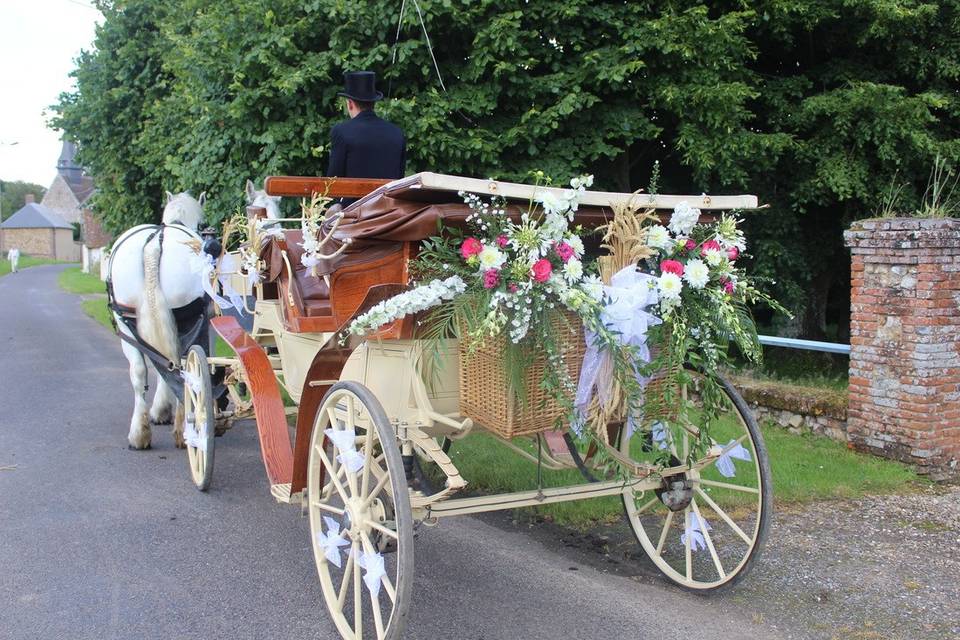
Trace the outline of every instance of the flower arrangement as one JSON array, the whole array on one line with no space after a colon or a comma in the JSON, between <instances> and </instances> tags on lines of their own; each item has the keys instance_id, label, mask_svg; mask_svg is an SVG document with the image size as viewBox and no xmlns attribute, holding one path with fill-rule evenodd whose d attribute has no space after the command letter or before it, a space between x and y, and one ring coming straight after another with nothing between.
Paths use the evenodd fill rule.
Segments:
<instances>
[{"instance_id":1,"label":"flower arrangement","mask_svg":"<svg viewBox=\"0 0 960 640\"><path fill-rule=\"evenodd\" d=\"M523 404L531 387L545 391L563 408L560 422L572 420L576 369L566 366L564 340L574 339L582 346L581 324L605 346L621 350L617 337L601 320L604 291L602 283L585 259L585 248L579 229L570 228L582 194L592 183L592 175L573 178L568 189L539 191L519 215L508 216L503 200L487 201L472 193L459 194L470 208L465 230L448 229L444 235L425 240L410 270L424 283L375 306L352 322L347 331L360 336L388 323L413 313L420 313L420 337L430 340L456 336L471 352L502 340L502 362L506 380L498 381L498 387L510 389L518 403ZM525 377L536 359L545 359L542 378L531 381ZM622 367L623 378L633 378L629 368Z\"/></svg>"},{"instance_id":2,"label":"flower arrangement","mask_svg":"<svg viewBox=\"0 0 960 640\"><path fill-rule=\"evenodd\" d=\"M650 285L656 287L658 301L654 310L662 322L650 332L650 343L657 347L657 357L644 369L648 374L665 377L656 394L648 394L643 407L647 415L673 415L676 420L689 421L693 413L685 400L675 393L681 384L692 382L689 367L699 372L700 411L697 420L700 450L710 445L709 425L722 411L722 395L717 378L721 370L730 364L729 344L733 343L744 357L752 361L759 361L763 354L749 307L762 302L777 311L790 315L785 309L758 288L742 266L746 245L736 212L721 215L715 222L699 223L701 212L684 201L676 205L667 225L656 223L647 225L645 243L649 254L641 263L641 268L656 278Z\"/></svg>"}]
</instances>

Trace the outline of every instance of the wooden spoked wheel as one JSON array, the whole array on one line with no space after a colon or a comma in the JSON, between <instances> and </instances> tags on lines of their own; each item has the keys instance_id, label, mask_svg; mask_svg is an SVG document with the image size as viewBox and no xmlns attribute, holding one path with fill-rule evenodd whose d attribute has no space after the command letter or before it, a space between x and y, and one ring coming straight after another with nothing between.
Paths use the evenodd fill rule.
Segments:
<instances>
[{"instance_id":1,"label":"wooden spoked wheel","mask_svg":"<svg viewBox=\"0 0 960 640\"><path fill-rule=\"evenodd\" d=\"M192 345L188 351L183 366L185 374L184 391L184 416L186 423L184 427L188 461L192 480L199 490L206 491L211 484L214 462L215 412L211 381L210 370L205 353L200 345ZM193 430L192 438L187 430Z\"/></svg>"},{"instance_id":2,"label":"wooden spoked wheel","mask_svg":"<svg viewBox=\"0 0 960 640\"><path fill-rule=\"evenodd\" d=\"M378 640L401 638L409 606L413 576L413 523L408 490L396 434L381 405L367 388L357 382L338 382L327 392L318 411L313 430L309 460L308 495L312 545L322 589L330 614L341 635L348 640L371 638Z\"/></svg>"},{"instance_id":3,"label":"wooden spoked wheel","mask_svg":"<svg viewBox=\"0 0 960 640\"><path fill-rule=\"evenodd\" d=\"M768 458L759 428L744 400L727 381L721 380L725 402L724 411L711 428L711 439L722 455L718 458L706 458L686 463L694 438L686 428L657 421L644 425L632 434L622 430L619 450L636 460L653 461L660 452L670 451L669 466L680 471L664 475L661 487L655 490L624 495L625 512L635 535L654 564L672 581L691 590L706 592L729 587L744 577L763 547L772 513L772 491Z\"/></svg>"}]
</instances>

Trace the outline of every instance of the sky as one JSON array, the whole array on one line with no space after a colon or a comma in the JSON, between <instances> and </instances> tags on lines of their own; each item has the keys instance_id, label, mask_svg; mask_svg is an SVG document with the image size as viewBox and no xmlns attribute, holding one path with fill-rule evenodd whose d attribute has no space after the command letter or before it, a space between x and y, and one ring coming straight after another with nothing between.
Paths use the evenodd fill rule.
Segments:
<instances>
[{"instance_id":1,"label":"sky","mask_svg":"<svg viewBox=\"0 0 960 640\"><path fill-rule=\"evenodd\" d=\"M61 150L60 133L47 127L47 108L56 102L60 92L73 89L73 80L68 75L74 67L74 60L81 50L91 48L97 23L103 16L85 0L0 0L0 123L0 180L22 180L49 186L56 174L56 163Z\"/></svg>"}]
</instances>

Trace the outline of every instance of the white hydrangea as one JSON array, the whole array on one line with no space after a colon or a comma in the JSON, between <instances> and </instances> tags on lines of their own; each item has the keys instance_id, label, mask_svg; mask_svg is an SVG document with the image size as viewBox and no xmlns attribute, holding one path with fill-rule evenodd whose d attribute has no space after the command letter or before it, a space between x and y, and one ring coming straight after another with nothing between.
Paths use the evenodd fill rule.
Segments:
<instances>
[{"instance_id":1,"label":"white hydrangea","mask_svg":"<svg viewBox=\"0 0 960 640\"><path fill-rule=\"evenodd\" d=\"M673 273L662 273L658 280L658 290L661 301L679 301L683 285L681 277Z\"/></svg>"},{"instance_id":2,"label":"white hydrangea","mask_svg":"<svg viewBox=\"0 0 960 640\"><path fill-rule=\"evenodd\" d=\"M686 263L683 278L693 289L701 289L705 287L709 280L709 268L704 262L698 259L691 259Z\"/></svg>"},{"instance_id":3,"label":"white hydrangea","mask_svg":"<svg viewBox=\"0 0 960 640\"><path fill-rule=\"evenodd\" d=\"M661 225L654 225L649 228L647 235L647 245L654 248L661 249L668 249L671 245L673 241L668 230Z\"/></svg>"},{"instance_id":4,"label":"white hydrangea","mask_svg":"<svg viewBox=\"0 0 960 640\"><path fill-rule=\"evenodd\" d=\"M583 275L583 269L582 262L575 258L570 258L563 266L564 275L569 283L576 283Z\"/></svg>"},{"instance_id":5,"label":"white hydrangea","mask_svg":"<svg viewBox=\"0 0 960 640\"><path fill-rule=\"evenodd\" d=\"M700 216L700 210L696 208L691 207L686 201L682 201L675 206L674 211L669 222L668 227L673 233L679 236L687 236L696 224Z\"/></svg>"}]
</instances>

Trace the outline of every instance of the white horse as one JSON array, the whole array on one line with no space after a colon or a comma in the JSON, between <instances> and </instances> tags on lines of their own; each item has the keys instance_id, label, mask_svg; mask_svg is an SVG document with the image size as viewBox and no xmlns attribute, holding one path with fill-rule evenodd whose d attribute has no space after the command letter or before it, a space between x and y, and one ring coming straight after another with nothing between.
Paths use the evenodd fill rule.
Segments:
<instances>
[{"instance_id":1,"label":"white horse","mask_svg":"<svg viewBox=\"0 0 960 640\"><path fill-rule=\"evenodd\" d=\"M141 225L124 232L114 244L108 271L116 304L135 309L137 331L143 340L171 361L179 363L180 358L177 329L172 310L190 303L204 295L201 278L194 269L196 253L188 243L192 241L203 242L197 231L202 221L205 192L197 200L185 192L174 195L169 192L163 214L162 249L157 225ZM151 441L151 424L173 423L174 442L178 448L183 448L183 410L172 391L159 376L153 402L148 414L146 401L147 371L145 356L125 341L121 341L122 350L129 362L131 383L135 393L135 405L128 436L129 446L134 449L150 448ZM120 331L132 337L130 330L115 313L116 323Z\"/></svg>"},{"instance_id":2,"label":"white horse","mask_svg":"<svg viewBox=\"0 0 960 640\"><path fill-rule=\"evenodd\" d=\"M265 208L268 219L277 219L281 217L279 205L281 197L277 196L268 196L265 190L256 190L254 183L250 180L247 180L245 188L247 203L250 206L256 206Z\"/></svg>"}]
</instances>

